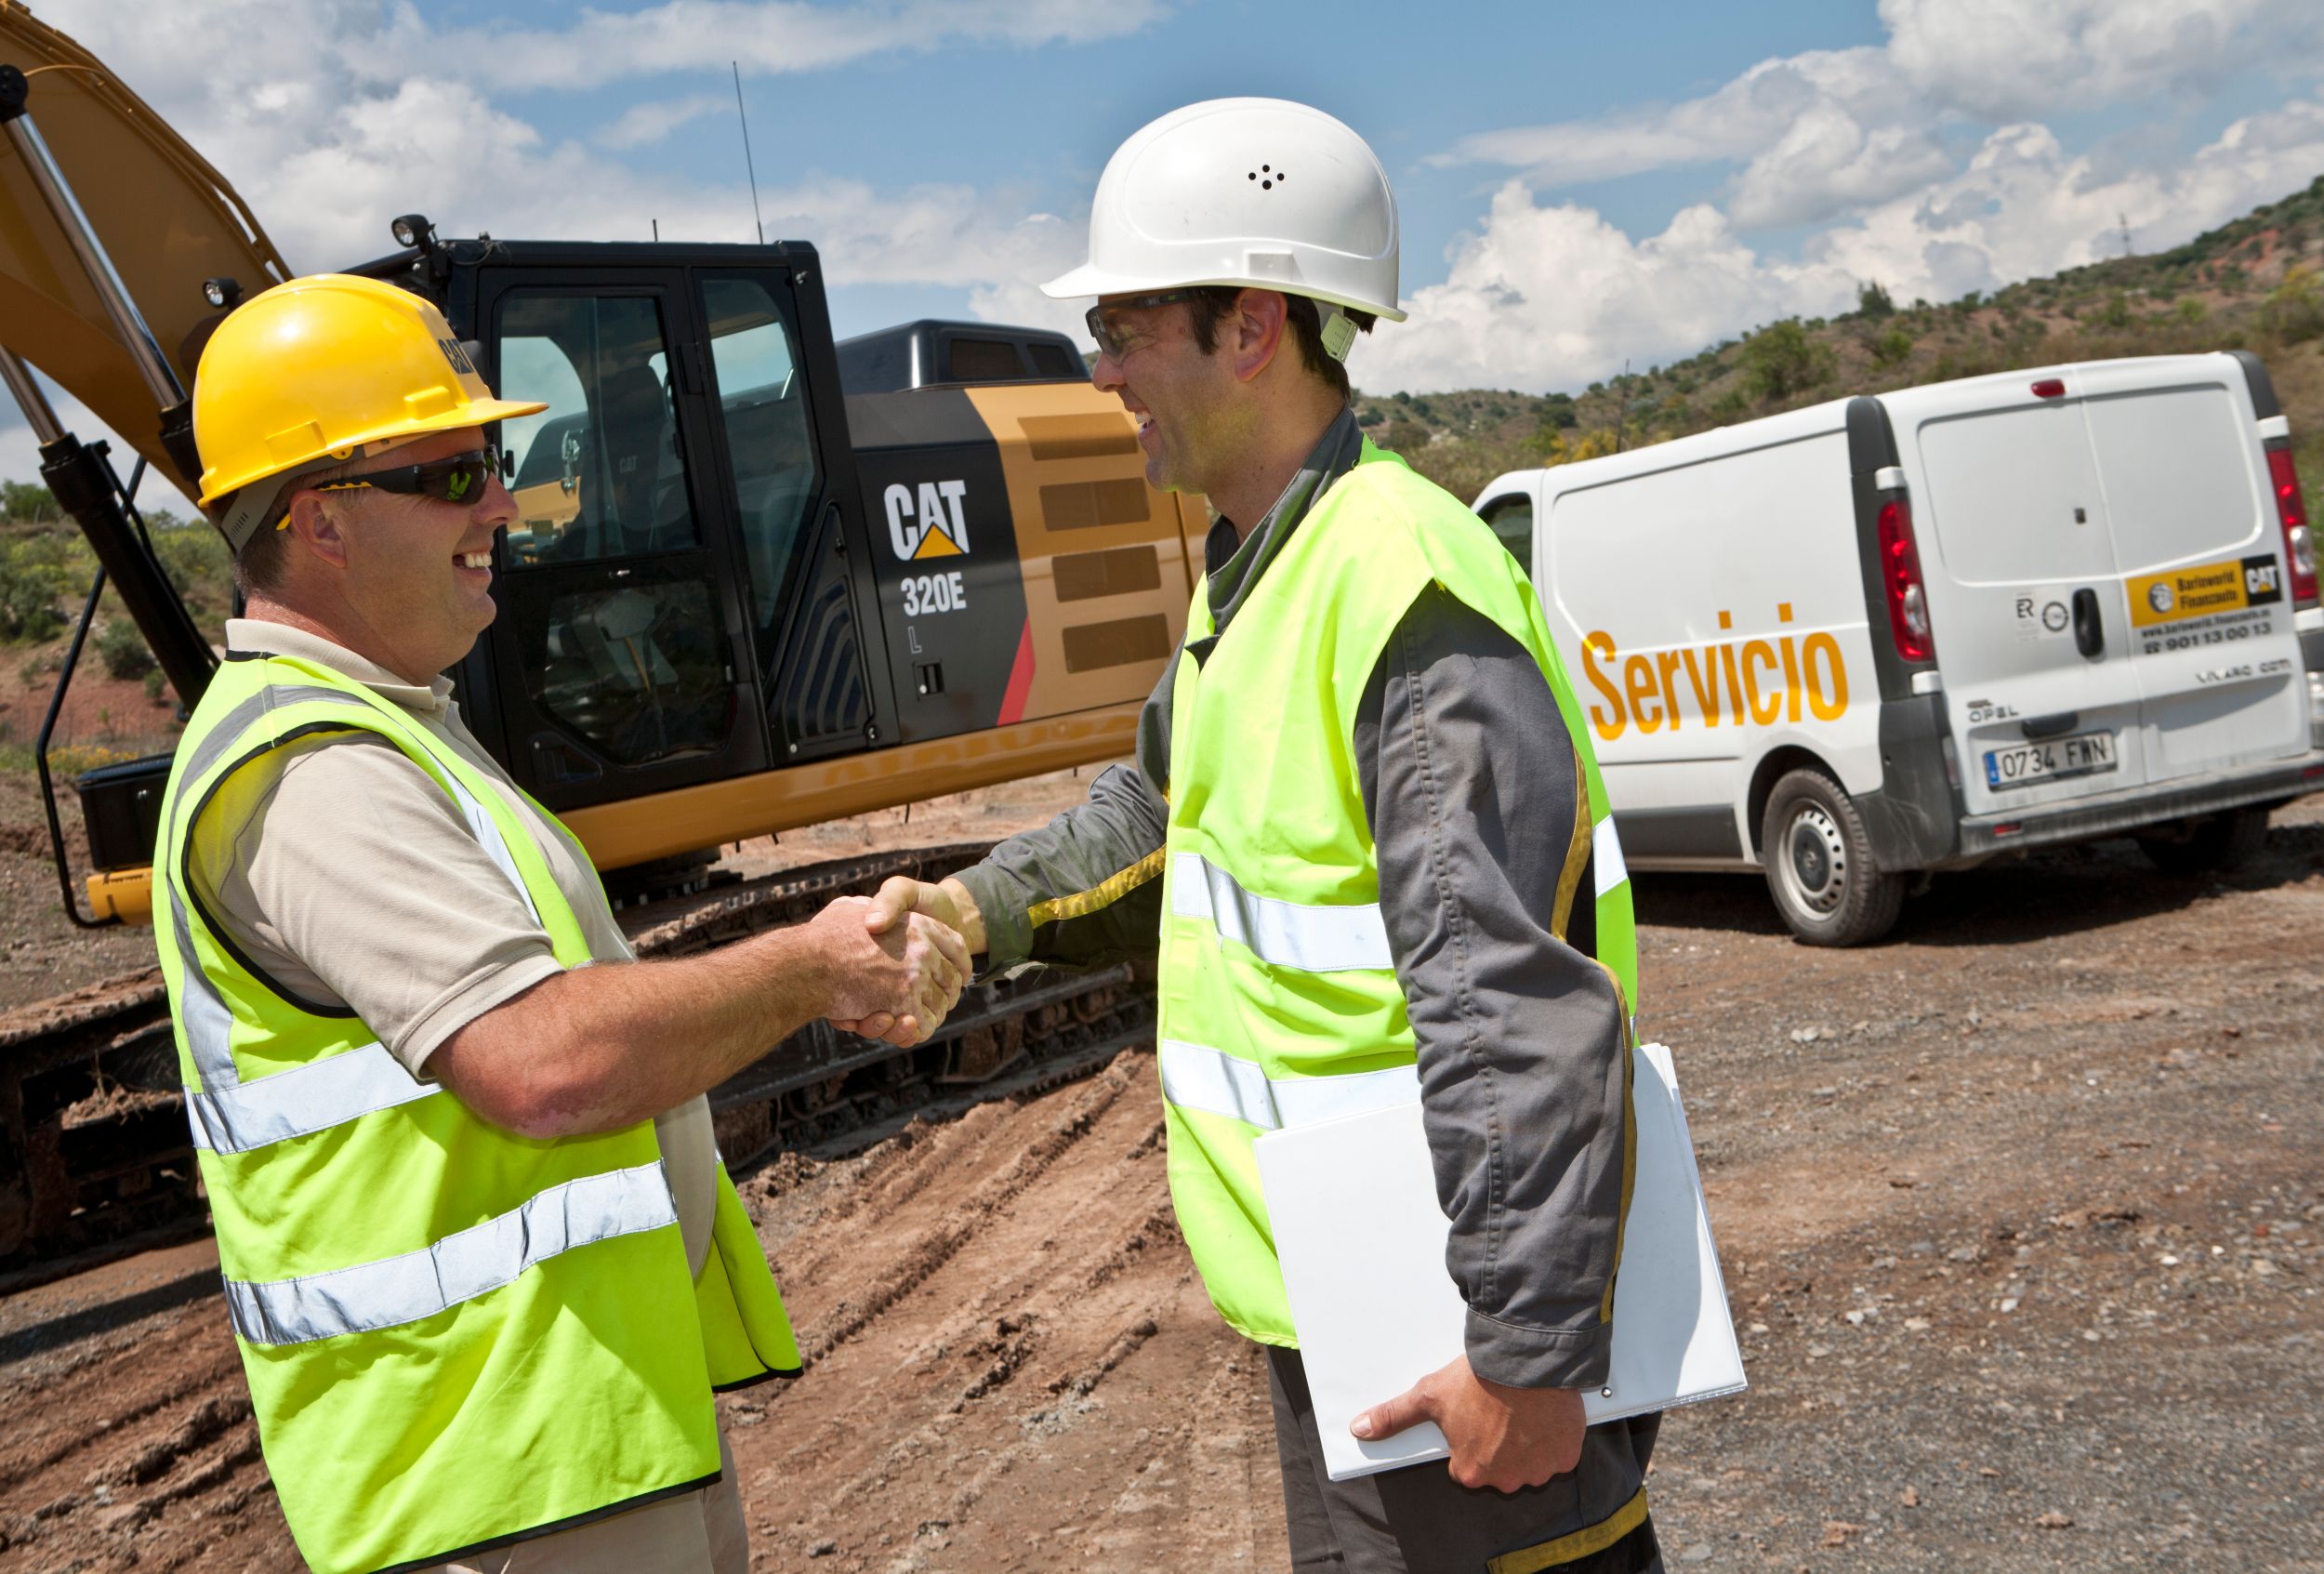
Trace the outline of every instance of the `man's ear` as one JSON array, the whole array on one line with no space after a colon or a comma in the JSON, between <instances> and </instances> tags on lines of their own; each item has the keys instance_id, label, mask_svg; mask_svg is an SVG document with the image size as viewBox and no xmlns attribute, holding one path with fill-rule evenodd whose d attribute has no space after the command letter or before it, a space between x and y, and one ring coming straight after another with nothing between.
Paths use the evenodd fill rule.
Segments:
<instances>
[{"instance_id":1,"label":"man's ear","mask_svg":"<svg viewBox=\"0 0 2324 1574\"><path fill-rule=\"evenodd\" d=\"M1282 293L1248 287L1238 294L1233 325L1234 372L1238 380L1248 383L1261 374L1285 344L1287 334L1287 300Z\"/></svg>"},{"instance_id":2,"label":"man's ear","mask_svg":"<svg viewBox=\"0 0 2324 1574\"><path fill-rule=\"evenodd\" d=\"M297 544L333 568L346 568L348 561L346 542L337 510L314 491L303 491L297 495L289 511L288 532Z\"/></svg>"}]
</instances>

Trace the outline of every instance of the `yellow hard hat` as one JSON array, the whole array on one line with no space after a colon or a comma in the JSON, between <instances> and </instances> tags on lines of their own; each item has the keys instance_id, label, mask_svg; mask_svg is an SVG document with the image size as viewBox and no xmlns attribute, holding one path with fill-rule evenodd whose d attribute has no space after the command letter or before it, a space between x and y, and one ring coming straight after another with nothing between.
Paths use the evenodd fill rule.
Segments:
<instances>
[{"instance_id":1,"label":"yellow hard hat","mask_svg":"<svg viewBox=\"0 0 2324 1574\"><path fill-rule=\"evenodd\" d=\"M288 281L246 300L220 324L201 354L192 398L193 432L203 463L200 503L207 509L232 496L232 503L214 517L237 552L265 520L291 477L350 459L365 445L542 412L546 404L496 400L438 309L419 296L379 280L323 273Z\"/></svg>"}]
</instances>

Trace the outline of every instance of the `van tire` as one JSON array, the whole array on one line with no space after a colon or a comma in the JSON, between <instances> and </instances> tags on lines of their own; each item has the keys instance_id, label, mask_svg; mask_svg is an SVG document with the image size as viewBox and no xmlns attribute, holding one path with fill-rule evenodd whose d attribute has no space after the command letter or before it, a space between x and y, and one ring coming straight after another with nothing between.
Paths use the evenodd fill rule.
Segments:
<instances>
[{"instance_id":1,"label":"van tire","mask_svg":"<svg viewBox=\"0 0 2324 1574\"><path fill-rule=\"evenodd\" d=\"M1842 947L1876 941L1893 927L1900 912L1907 883L1904 875L1883 870L1874 856L1862 818L1847 793L1824 771L1802 767L1781 776L1769 795L1762 824L1762 852L1765 878L1778 911L1798 940L1810 945Z\"/></svg>"},{"instance_id":2,"label":"van tire","mask_svg":"<svg viewBox=\"0 0 2324 1574\"><path fill-rule=\"evenodd\" d=\"M2237 808L2190 822L2179 822L2138 837L2141 851L2164 873L2184 877L2233 871L2250 862L2265 845L2269 814L2267 805Z\"/></svg>"}]
</instances>

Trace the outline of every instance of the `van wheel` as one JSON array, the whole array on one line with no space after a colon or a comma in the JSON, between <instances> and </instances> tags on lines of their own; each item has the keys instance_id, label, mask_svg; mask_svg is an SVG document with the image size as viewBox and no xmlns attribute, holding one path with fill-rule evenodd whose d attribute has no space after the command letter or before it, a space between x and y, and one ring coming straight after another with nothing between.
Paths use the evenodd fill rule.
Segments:
<instances>
[{"instance_id":1,"label":"van wheel","mask_svg":"<svg viewBox=\"0 0 2324 1574\"><path fill-rule=\"evenodd\" d=\"M2144 853L2162 871L2178 877L2227 872L2244 866L2263 849L2266 839L2269 812L2266 806L2251 806L2172 824L2143 834L2137 839Z\"/></svg>"},{"instance_id":2,"label":"van wheel","mask_svg":"<svg viewBox=\"0 0 2324 1574\"><path fill-rule=\"evenodd\" d=\"M1861 818L1844 789L1820 770L1799 769L1780 777L1770 796L1763 821L1762 851L1767 882L1783 919L1801 941L1816 946L1851 946L1879 939L1892 928L1901 911L1906 878L1882 869L1873 856Z\"/></svg>"}]
</instances>

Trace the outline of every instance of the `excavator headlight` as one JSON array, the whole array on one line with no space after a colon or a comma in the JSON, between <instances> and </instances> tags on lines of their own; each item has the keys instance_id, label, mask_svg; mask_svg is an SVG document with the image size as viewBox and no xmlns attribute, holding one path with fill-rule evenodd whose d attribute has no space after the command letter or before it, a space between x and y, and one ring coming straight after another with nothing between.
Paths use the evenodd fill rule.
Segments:
<instances>
[{"instance_id":1,"label":"excavator headlight","mask_svg":"<svg viewBox=\"0 0 2324 1574\"><path fill-rule=\"evenodd\" d=\"M213 308L220 310L230 309L239 303L244 294L237 280L228 276L205 279L202 288L204 298Z\"/></svg>"},{"instance_id":2,"label":"excavator headlight","mask_svg":"<svg viewBox=\"0 0 2324 1574\"><path fill-rule=\"evenodd\" d=\"M424 215L415 213L398 217L391 222L391 232L398 245L407 248L422 248L432 235L432 226Z\"/></svg>"}]
</instances>

